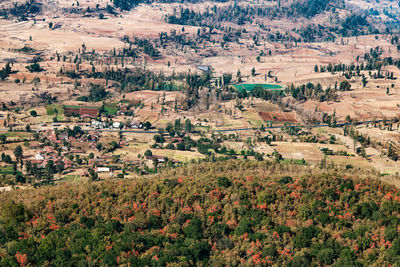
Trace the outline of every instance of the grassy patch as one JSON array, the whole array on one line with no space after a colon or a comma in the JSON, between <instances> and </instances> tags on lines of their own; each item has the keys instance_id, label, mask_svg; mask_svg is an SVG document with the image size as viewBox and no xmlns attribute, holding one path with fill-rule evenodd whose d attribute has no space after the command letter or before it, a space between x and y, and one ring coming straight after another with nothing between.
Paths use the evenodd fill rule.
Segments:
<instances>
[{"instance_id":1,"label":"grassy patch","mask_svg":"<svg viewBox=\"0 0 400 267\"><path fill-rule=\"evenodd\" d=\"M66 118L62 115L57 115L56 118L57 116L57 121L64 121L65 119Z\"/></svg>"},{"instance_id":2,"label":"grassy patch","mask_svg":"<svg viewBox=\"0 0 400 267\"><path fill-rule=\"evenodd\" d=\"M93 109L97 109L100 107L92 106L87 106L71 105L64 105L63 108L84 108Z\"/></svg>"},{"instance_id":3,"label":"grassy patch","mask_svg":"<svg viewBox=\"0 0 400 267\"><path fill-rule=\"evenodd\" d=\"M0 174L12 174L14 173L13 168L13 167L14 166L8 165L2 168L0 168Z\"/></svg>"},{"instance_id":4,"label":"grassy patch","mask_svg":"<svg viewBox=\"0 0 400 267\"><path fill-rule=\"evenodd\" d=\"M49 105L45 107L46 109L47 115L51 116L55 114L54 106L53 105Z\"/></svg>"},{"instance_id":5,"label":"grassy patch","mask_svg":"<svg viewBox=\"0 0 400 267\"><path fill-rule=\"evenodd\" d=\"M65 176L64 176L60 182L63 183L67 183L80 182L84 180L86 178L79 175L67 175Z\"/></svg>"},{"instance_id":6,"label":"grassy patch","mask_svg":"<svg viewBox=\"0 0 400 267\"><path fill-rule=\"evenodd\" d=\"M111 104L109 105L105 105L104 108L104 113L108 115L115 115L117 113L118 109L115 104Z\"/></svg>"},{"instance_id":7,"label":"grassy patch","mask_svg":"<svg viewBox=\"0 0 400 267\"><path fill-rule=\"evenodd\" d=\"M47 115L52 116L56 114L56 113L59 114L63 114L63 107L57 104L51 104L53 105L49 105L45 106L46 109Z\"/></svg>"},{"instance_id":8,"label":"grassy patch","mask_svg":"<svg viewBox=\"0 0 400 267\"><path fill-rule=\"evenodd\" d=\"M247 120L252 127L260 127L264 124L266 123L264 121L257 113L249 111L244 111L243 114L247 119Z\"/></svg>"},{"instance_id":9,"label":"grassy patch","mask_svg":"<svg viewBox=\"0 0 400 267\"><path fill-rule=\"evenodd\" d=\"M32 137L32 133L24 132L3 132L5 133L1 133L1 135L4 135L8 137L18 137L18 136L22 138Z\"/></svg>"},{"instance_id":10,"label":"grassy patch","mask_svg":"<svg viewBox=\"0 0 400 267\"><path fill-rule=\"evenodd\" d=\"M257 112L272 112L281 111L281 110L278 106L271 103L265 102L263 103L257 103L253 104L253 106Z\"/></svg>"},{"instance_id":11,"label":"grassy patch","mask_svg":"<svg viewBox=\"0 0 400 267\"><path fill-rule=\"evenodd\" d=\"M210 130L210 126L195 126L194 129L196 131L204 131L208 132Z\"/></svg>"}]
</instances>

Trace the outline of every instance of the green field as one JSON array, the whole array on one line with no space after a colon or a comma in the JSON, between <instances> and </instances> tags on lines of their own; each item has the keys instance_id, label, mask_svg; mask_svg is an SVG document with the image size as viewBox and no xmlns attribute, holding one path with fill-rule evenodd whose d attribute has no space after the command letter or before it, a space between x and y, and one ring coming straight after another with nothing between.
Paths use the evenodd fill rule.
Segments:
<instances>
[{"instance_id":1,"label":"green field","mask_svg":"<svg viewBox=\"0 0 400 267\"><path fill-rule=\"evenodd\" d=\"M118 109L116 105L117 104L107 104L105 105L104 106L104 113L108 115L114 115L117 113ZM87 106L69 105L65 105L62 107L66 108L70 108L83 109L81 108L90 109L99 109L102 107L96 106Z\"/></svg>"},{"instance_id":2,"label":"green field","mask_svg":"<svg viewBox=\"0 0 400 267\"><path fill-rule=\"evenodd\" d=\"M238 90L245 90L249 91L253 90L256 86L261 87L264 89L271 90L284 90L282 86L275 84L234 84L233 87Z\"/></svg>"},{"instance_id":3,"label":"green field","mask_svg":"<svg viewBox=\"0 0 400 267\"><path fill-rule=\"evenodd\" d=\"M108 115L115 115L117 113L118 109L115 104L106 104L104 107L104 112Z\"/></svg>"},{"instance_id":4,"label":"green field","mask_svg":"<svg viewBox=\"0 0 400 267\"><path fill-rule=\"evenodd\" d=\"M12 165L8 165L0 169L0 174L12 174L14 173L13 168L13 166Z\"/></svg>"},{"instance_id":5,"label":"green field","mask_svg":"<svg viewBox=\"0 0 400 267\"><path fill-rule=\"evenodd\" d=\"M86 180L88 179L79 175L67 175L65 176L58 182L62 184L65 183L81 182Z\"/></svg>"}]
</instances>

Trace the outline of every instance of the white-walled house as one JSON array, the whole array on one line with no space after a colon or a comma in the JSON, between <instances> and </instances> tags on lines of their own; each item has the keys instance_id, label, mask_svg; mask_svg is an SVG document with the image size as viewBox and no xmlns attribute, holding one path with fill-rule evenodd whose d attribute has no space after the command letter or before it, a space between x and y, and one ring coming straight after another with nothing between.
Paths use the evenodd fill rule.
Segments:
<instances>
[{"instance_id":1,"label":"white-walled house","mask_svg":"<svg viewBox=\"0 0 400 267\"><path fill-rule=\"evenodd\" d=\"M110 172L110 168L106 167L98 167L97 170L98 174L100 172Z\"/></svg>"},{"instance_id":2,"label":"white-walled house","mask_svg":"<svg viewBox=\"0 0 400 267\"><path fill-rule=\"evenodd\" d=\"M37 153L35 156L35 160L44 160L45 159L43 155L41 153Z\"/></svg>"}]
</instances>

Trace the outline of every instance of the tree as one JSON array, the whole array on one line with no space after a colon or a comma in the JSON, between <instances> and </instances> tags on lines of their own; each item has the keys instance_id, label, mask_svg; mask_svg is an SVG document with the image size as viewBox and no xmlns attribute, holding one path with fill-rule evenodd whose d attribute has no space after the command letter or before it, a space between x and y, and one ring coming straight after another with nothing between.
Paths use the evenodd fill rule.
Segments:
<instances>
[{"instance_id":1,"label":"tree","mask_svg":"<svg viewBox=\"0 0 400 267\"><path fill-rule=\"evenodd\" d=\"M72 130L71 135L74 137L80 136L84 133L80 126L74 126Z\"/></svg>"},{"instance_id":2,"label":"tree","mask_svg":"<svg viewBox=\"0 0 400 267\"><path fill-rule=\"evenodd\" d=\"M347 80L343 80L343 82L342 80L339 86L339 90L342 91L350 91L351 87L351 85Z\"/></svg>"},{"instance_id":3,"label":"tree","mask_svg":"<svg viewBox=\"0 0 400 267\"><path fill-rule=\"evenodd\" d=\"M37 62L36 62L32 64L25 67L31 72L40 72L44 70L45 69L41 68L40 64Z\"/></svg>"},{"instance_id":4,"label":"tree","mask_svg":"<svg viewBox=\"0 0 400 267\"><path fill-rule=\"evenodd\" d=\"M193 129L192 123L191 123L190 119L187 119L185 122L185 132L187 133L191 133Z\"/></svg>"},{"instance_id":5,"label":"tree","mask_svg":"<svg viewBox=\"0 0 400 267\"><path fill-rule=\"evenodd\" d=\"M31 132L31 128L29 124L28 123L25 127L26 132Z\"/></svg>"},{"instance_id":6,"label":"tree","mask_svg":"<svg viewBox=\"0 0 400 267\"><path fill-rule=\"evenodd\" d=\"M55 169L57 173L62 173L64 171L65 167L65 165L63 161L60 161L56 164Z\"/></svg>"},{"instance_id":7,"label":"tree","mask_svg":"<svg viewBox=\"0 0 400 267\"><path fill-rule=\"evenodd\" d=\"M19 144L14 150L14 154L17 160L20 160L22 158L23 154L23 150L21 146Z\"/></svg>"},{"instance_id":8,"label":"tree","mask_svg":"<svg viewBox=\"0 0 400 267\"><path fill-rule=\"evenodd\" d=\"M240 83L241 83L242 79L241 78L241 74L240 70L238 70L236 76L237 82Z\"/></svg>"},{"instance_id":9,"label":"tree","mask_svg":"<svg viewBox=\"0 0 400 267\"><path fill-rule=\"evenodd\" d=\"M184 151L185 149L185 145L182 143L178 143L176 147L178 150Z\"/></svg>"},{"instance_id":10,"label":"tree","mask_svg":"<svg viewBox=\"0 0 400 267\"><path fill-rule=\"evenodd\" d=\"M146 150L144 154L145 157L151 157L153 155L151 150Z\"/></svg>"},{"instance_id":11,"label":"tree","mask_svg":"<svg viewBox=\"0 0 400 267\"><path fill-rule=\"evenodd\" d=\"M21 172L17 172L15 176L15 179L16 183L25 183L26 181L25 177L23 176Z\"/></svg>"},{"instance_id":12,"label":"tree","mask_svg":"<svg viewBox=\"0 0 400 267\"><path fill-rule=\"evenodd\" d=\"M174 123L174 128L175 132L179 133L182 129L181 121L180 118L178 119L176 119Z\"/></svg>"},{"instance_id":13,"label":"tree","mask_svg":"<svg viewBox=\"0 0 400 267\"><path fill-rule=\"evenodd\" d=\"M100 143L97 143L96 148L98 151L101 151L103 147L104 146Z\"/></svg>"},{"instance_id":14,"label":"tree","mask_svg":"<svg viewBox=\"0 0 400 267\"><path fill-rule=\"evenodd\" d=\"M105 91L104 87L101 86L96 84L92 84L90 90L89 100L92 101L96 101L94 102L100 101L107 97L108 93Z\"/></svg>"},{"instance_id":15,"label":"tree","mask_svg":"<svg viewBox=\"0 0 400 267\"><path fill-rule=\"evenodd\" d=\"M9 75L11 72L11 68L9 63L8 62L4 68L0 70L0 80L4 80L3 81L8 77L9 77Z\"/></svg>"},{"instance_id":16,"label":"tree","mask_svg":"<svg viewBox=\"0 0 400 267\"><path fill-rule=\"evenodd\" d=\"M146 130L150 129L152 124L150 123L152 122L146 121L143 125L144 129Z\"/></svg>"},{"instance_id":17,"label":"tree","mask_svg":"<svg viewBox=\"0 0 400 267\"><path fill-rule=\"evenodd\" d=\"M172 143L168 143L170 144L167 144L165 148L167 149L174 150L175 148L174 144Z\"/></svg>"},{"instance_id":18,"label":"tree","mask_svg":"<svg viewBox=\"0 0 400 267\"><path fill-rule=\"evenodd\" d=\"M251 71L251 74L254 78L256 71L254 67L253 67Z\"/></svg>"},{"instance_id":19,"label":"tree","mask_svg":"<svg viewBox=\"0 0 400 267\"><path fill-rule=\"evenodd\" d=\"M156 143L161 143L161 144L165 142L164 136L163 138L162 136L157 134L158 135L154 135L153 138Z\"/></svg>"},{"instance_id":20,"label":"tree","mask_svg":"<svg viewBox=\"0 0 400 267\"><path fill-rule=\"evenodd\" d=\"M78 98L79 101L84 101L86 102L91 101L96 102L101 101L106 98L107 98L108 94L103 86L96 84L90 84L89 96L83 96Z\"/></svg>"},{"instance_id":21,"label":"tree","mask_svg":"<svg viewBox=\"0 0 400 267\"><path fill-rule=\"evenodd\" d=\"M7 137L7 136L3 134L1 135L0 136L0 140L4 145L6 143Z\"/></svg>"},{"instance_id":22,"label":"tree","mask_svg":"<svg viewBox=\"0 0 400 267\"><path fill-rule=\"evenodd\" d=\"M98 175L93 169L89 168L88 171L91 181L94 181L98 179Z\"/></svg>"},{"instance_id":23,"label":"tree","mask_svg":"<svg viewBox=\"0 0 400 267\"><path fill-rule=\"evenodd\" d=\"M254 154L254 158L258 161L263 161L263 154L262 154L258 152L257 152Z\"/></svg>"},{"instance_id":24,"label":"tree","mask_svg":"<svg viewBox=\"0 0 400 267\"><path fill-rule=\"evenodd\" d=\"M362 157L366 158L364 157L366 157L366 152L364 147L362 146L361 146L356 149L356 153Z\"/></svg>"},{"instance_id":25,"label":"tree","mask_svg":"<svg viewBox=\"0 0 400 267\"><path fill-rule=\"evenodd\" d=\"M37 116L37 112L35 110L31 110L30 113L30 114L32 117L36 117Z\"/></svg>"},{"instance_id":26,"label":"tree","mask_svg":"<svg viewBox=\"0 0 400 267\"><path fill-rule=\"evenodd\" d=\"M115 141L111 141L109 144L108 152L111 152L115 150L119 147L118 143Z\"/></svg>"},{"instance_id":27,"label":"tree","mask_svg":"<svg viewBox=\"0 0 400 267\"><path fill-rule=\"evenodd\" d=\"M281 154L275 150L273 153L274 158L276 162L280 162L283 158Z\"/></svg>"},{"instance_id":28,"label":"tree","mask_svg":"<svg viewBox=\"0 0 400 267\"><path fill-rule=\"evenodd\" d=\"M355 254L352 250L345 248L347 249L343 249L340 253L340 256L338 262L337 261L337 266L358 266L356 263L356 258Z\"/></svg>"},{"instance_id":29,"label":"tree","mask_svg":"<svg viewBox=\"0 0 400 267\"><path fill-rule=\"evenodd\" d=\"M366 86L368 82L365 76L362 77L362 82L364 88Z\"/></svg>"},{"instance_id":30,"label":"tree","mask_svg":"<svg viewBox=\"0 0 400 267\"><path fill-rule=\"evenodd\" d=\"M388 157L394 161L397 161L398 159L397 153L396 153L394 148L393 148L392 144L390 144L388 150L388 154L387 152Z\"/></svg>"},{"instance_id":31,"label":"tree","mask_svg":"<svg viewBox=\"0 0 400 267\"><path fill-rule=\"evenodd\" d=\"M55 164L54 166L54 162L53 160L49 160L46 165L45 170L46 168L46 172L47 172L49 177L52 177L56 171Z\"/></svg>"},{"instance_id":32,"label":"tree","mask_svg":"<svg viewBox=\"0 0 400 267\"><path fill-rule=\"evenodd\" d=\"M166 130L169 134L172 138L175 134L174 128L170 122L168 122L166 129Z\"/></svg>"},{"instance_id":33,"label":"tree","mask_svg":"<svg viewBox=\"0 0 400 267\"><path fill-rule=\"evenodd\" d=\"M17 173L17 162L14 162L13 165L13 175L16 175Z\"/></svg>"},{"instance_id":34,"label":"tree","mask_svg":"<svg viewBox=\"0 0 400 267\"><path fill-rule=\"evenodd\" d=\"M24 227L24 221L25 223L28 219L29 221L30 216L29 212L22 203L17 203L11 200L2 206L0 217L1 221L5 223L5 224L14 228L21 229L25 228Z\"/></svg>"}]
</instances>

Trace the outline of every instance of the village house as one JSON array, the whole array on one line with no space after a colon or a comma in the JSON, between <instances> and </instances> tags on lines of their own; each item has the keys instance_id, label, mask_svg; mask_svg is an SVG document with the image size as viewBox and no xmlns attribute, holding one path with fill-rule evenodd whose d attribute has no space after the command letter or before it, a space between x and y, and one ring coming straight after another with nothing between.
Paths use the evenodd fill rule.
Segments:
<instances>
[{"instance_id":1,"label":"village house","mask_svg":"<svg viewBox=\"0 0 400 267\"><path fill-rule=\"evenodd\" d=\"M52 148L54 147L49 146L45 146L43 149L43 151L47 154L57 154L57 151Z\"/></svg>"},{"instance_id":2,"label":"village house","mask_svg":"<svg viewBox=\"0 0 400 267\"><path fill-rule=\"evenodd\" d=\"M63 132L59 134L58 137L60 140L68 140L69 136L68 137L68 132Z\"/></svg>"},{"instance_id":3,"label":"village house","mask_svg":"<svg viewBox=\"0 0 400 267\"><path fill-rule=\"evenodd\" d=\"M106 127L106 124L103 122L95 120L94 119L91 123L91 127L95 129L102 129Z\"/></svg>"},{"instance_id":4,"label":"village house","mask_svg":"<svg viewBox=\"0 0 400 267\"><path fill-rule=\"evenodd\" d=\"M119 122L114 122L112 125L113 128L116 129L120 129L121 125L121 123Z\"/></svg>"},{"instance_id":5,"label":"village house","mask_svg":"<svg viewBox=\"0 0 400 267\"><path fill-rule=\"evenodd\" d=\"M30 142L29 145L30 148L39 148L42 144L38 142Z\"/></svg>"},{"instance_id":6,"label":"village house","mask_svg":"<svg viewBox=\"0 0 400 267\"><path fill-rule=\"evenodd\" d=\"M45 158L40 152L35 155L35 160L44 160Z\"/></svg>"},{"instance_id":7,"label":"village house","mask_svg":"<svg viewBox=\"0 0 400 267\"><path fill-rule=\"evenodd\" d=\"M98 167L97 170L98 173L105 172L110 172L110 168L106 167Z\"/></svg>"},{"instance_id":8,"label":"village house","mask_svg":"<svg viewBox=\"0 0 400 267\"><path fill-rule=\"evenodd\" d=\"M100 136L99 132L95 131L89 131L87 137L88 141L98 141L98 140Z\"/></svg>"},{"instance_id":9,"label":"village house","mask_svg":"<svg viewBox=\"0 0 400 267\"><path fill-rule=\"evenodd\" d=\"M160 163L164 163L166 161L166 157L165 156L161 156L154 155L150 156L146 156L146 159L149 160L157 160L159 164Z\"/></svg>"},{"instance_id":10,"label":"village house","mask_svg":"<svg viewBox=\"0 0 400 267\"><path fill-rule=\"evenodd\" d=\"M135 120L130 123L130 127L135 129L139 129L143 128L143 124L140 122Z\"/></svg>"}]
</instances>

